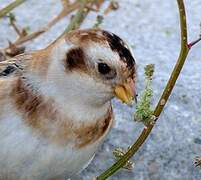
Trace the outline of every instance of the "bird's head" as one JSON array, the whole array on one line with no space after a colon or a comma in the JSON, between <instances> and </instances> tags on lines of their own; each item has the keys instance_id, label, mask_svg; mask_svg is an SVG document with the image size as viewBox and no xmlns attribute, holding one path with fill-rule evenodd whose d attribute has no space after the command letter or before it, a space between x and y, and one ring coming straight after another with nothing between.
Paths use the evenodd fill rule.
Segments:
<instances>
[{"instance_id":1,"label":"bird's head","mask_svg":"<svg viewBox=\"0 0 201 180\"><path fill-rule=\"evenodd\" d=\"M135 97L135 78L136 76L135 61L129 48L123 40L114 34L103 30L91 29L79 30L73 31L60 38L47 48L50 52L51 62L48 69L46 81L55 86L61 97L68 97L68 101L76 101L80 103L95 105L101 105L111 100L115 96L125 103L130 104ZM51 87L50 91L52 91Z\"/></svg>"}]
</instances>

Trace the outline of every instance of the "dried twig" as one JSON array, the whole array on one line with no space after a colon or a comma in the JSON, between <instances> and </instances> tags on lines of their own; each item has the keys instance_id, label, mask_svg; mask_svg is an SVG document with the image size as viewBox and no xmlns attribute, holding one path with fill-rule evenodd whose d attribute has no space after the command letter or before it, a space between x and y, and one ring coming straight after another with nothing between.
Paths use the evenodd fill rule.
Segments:
<instances>
[{"instance_id":1,"label":"dried twig","mask_svg":"<svg viewBox=\"0 0 201 180\"><path fill-rule=\"evenodd\" d=\"M10 42L9 43L9 48L5 51L5 55L10 56L8 57L13 57L17 55L25 52L25 47L23 46L17 46L14 44Z\"/></svg>"},{"instance_id":2,"label":"dried twig","mask_svg":"<svg viewBox=\"0 0 201 180\"><path fill-rule=\"evenodd\" d=\"M105 15L106 15L112 11L117 10L119 7L119 3L116 1L111 1L108 7L105 9L104 14Z\"/></svg>"},{"instance_id":3,"label":"dried twig","mask_svg":"<svg viewBox=\"0 0 201 180\"><path fill-rule=\"evenodd\" d=\"M15 54L16 56L16 52L20 52L18 51L14 51L17 49L24 48L19 46L26 42L27 42L36 38L42 34L46 32L59 21L73 11L77 9L79 9L79 10L70 23L67 31L75 29L79 27L87 15L93 8L92 6L95 5L98 11L103 2L105 1L103 0L77 0L71 4L69 0L61 0L63 7L61 12L52 20L44 27L39 30L35 32L29 33L31 34L26 33L25 29L20 30L15 23L15 18L9 17L11 25L19 36L16 41L12 43L8 43L13 45L11 46L10 45L6 48L1 50L1 51L5 56L7 55L9 56ZM14 48L10 49L12 48L11 47L16 47Z\"/></svg>"},{"instance_id":4,"label":"dried twig","mask_svg":"<svg viewBox=\"0 0 201 180\"><path fill-rule=\"evenodd\" d=\"M51 21L48 23L47 28L48 29L55 25L56 23L69 14L73 11L77 9L79 9L80 5L81 4L77 1L73 2L75 3L70 4L69 1L65 0L61 0L62 4L63 7L61 12Z\"/></svg>"},{"instance_id":5,"label":"dried twig","mask_svg":"<svg viewBox=\"0 0 201 180\"><path fill-rule=\"evenodd\" d=\"M23 28L22 30L17 26L16 21L14 14L10 13L9 13L8 17L10 22L10 24L21 39L22 38L25 36L27 36L28 33L27 32L26 28Z\"/></svg>"},{"instance_id":6,"label":"dried twig","mask_svg":"<svg viewBox=\"0 0 201 180\"><path fill-rule=\"evenodd\" d=\"M20 45L28 41L32 40L36 38L42 34L46 32L53 26L63 18L69 14L73 11L79 8L80 7L80 3L78 2L77 1L71 4L70 4L66 1L62 0L63 9L62 10L54 19L49 22L47 26L44 27L37 31L27 35L28 36L21 37L17 39L14 43L16 45ZM67 3L64 3L65 2Z\"/></svg>"},{"instance_id":7,"label":"dried twig","mask_svg":"<svg viewBox=\"0 0 201 180\"><path fill-rule=\"evenodd\" d=\"M91 6L97 1L93 0L83 0L83 2L78 1L80 0L73 2L75 3L70 4L69 1L63 0L61 0L63 7L61 12L52 20L44 27L37 31L22 37L21 35L13 44L17 46L22 44L28 41L32 40L36 38L42 34L46 32L53 26L63 18L72 12L77 9L79 9L79 10L76 15L71 22L68 27L68 28L72 30L78 28L79 26L87 15L89 13L90 9L89 10L86 6L90 7ZM100 3L99 1L98 7L100 7ZM100 1L104 2L103 0ZM6 49L8 49L7 47Z\"/></svg>"}]
</instances>

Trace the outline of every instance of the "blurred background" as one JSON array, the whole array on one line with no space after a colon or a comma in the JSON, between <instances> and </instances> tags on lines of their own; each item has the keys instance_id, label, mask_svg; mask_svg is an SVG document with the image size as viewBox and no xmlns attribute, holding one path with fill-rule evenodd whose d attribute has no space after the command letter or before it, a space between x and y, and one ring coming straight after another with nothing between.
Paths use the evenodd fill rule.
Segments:
<instances>
[{"instance_id":1,"label":"blurred background","mask_svg":"<svg viewBox=\"0 0 201 180\"><path fill-rule=\"evenodd\" d=\"M160 118L148 139L132 160L135 162L133 171L122 170L109 179L113 180L201 180L201 169L195 167L194 160L196 156L201 156L201 43L198 43L191 51L173 92ZM157 101L160 96L178 56L180 48L180 35L178 11L176 0L163 1L157 0L118 0L119 7L116 11L112 11L105 16L103 22L100 27L117 34L128 42L132 47L137 64L138 77L137 78L137 89L139 96L144 86L144 67L148 64L155 64L155 71L153 81L153 87L154 93L153 106L156 105ZM95 157L87 169L80 174L71 179L74 180L89 180L102 172L114 162L114 158L111 152L117 147L126 148L133 143L138 136L144 125L133 121L133 115L134 109L123 105L118 101L114 99L113 104L115 115L115 123L113 128L100 148ZM54 17L59 13L62 7L60 1L56 0L46 0L40 1L28 0L11 12L15 14L17 24L21 27L29 27L30 31L36 31L43 27ZM195 40L200 35L201 9L201 0L185 0L187 15L189 41ZM70 15L60 21L47 32L26 44L26 51L41 49L57 38L64 30L67 26L70 20ZM0 20L0 49L7 47L8 40L13 41L16 39L16 34L10 25L6 17ZM105 8L107 8L110 1L106 0L101 7L99 14L91 11L80 28L91 28L95 22L97 14L102 15ZM9 4L12 0L0 0L0 8L4 7Z\"/></svg>"}]
</instances>

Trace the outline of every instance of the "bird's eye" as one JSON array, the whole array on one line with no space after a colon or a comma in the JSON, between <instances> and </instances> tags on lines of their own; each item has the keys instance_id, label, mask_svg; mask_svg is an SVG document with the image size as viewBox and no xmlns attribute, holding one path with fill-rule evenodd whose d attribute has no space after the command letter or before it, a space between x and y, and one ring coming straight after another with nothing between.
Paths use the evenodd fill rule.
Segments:
<instances>
[{"instance_id":1,"label":"bird's eye","mask_svg":"<svg viewBox=\"0 0 201 180\"><path fill-rule=\"evenodd\" d=\"M111 68L105 63L99 63L98 66L98 71L102 74L104 75L109 73L111 70Z\"/></svg>"}]
</instances>

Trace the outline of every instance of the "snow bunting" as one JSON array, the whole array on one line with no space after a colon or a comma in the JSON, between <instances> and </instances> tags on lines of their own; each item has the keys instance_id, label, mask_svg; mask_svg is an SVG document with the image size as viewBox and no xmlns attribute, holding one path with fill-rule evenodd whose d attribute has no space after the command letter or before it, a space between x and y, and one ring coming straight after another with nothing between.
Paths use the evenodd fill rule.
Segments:
<instances>
[{"instance_id":1,"label":"snow bunting","mask_svg":"<svg viewBox=\"0 0 201 180\"><path fill-rule=\"evenodd\" d=\"M6 66L0 74L0 180L40 180L59 179L62 177L70 177L74 174L79 172L87 166L111 127L113 119L113 113L111 105L111 99L115 96L124 102L128 104L132 101L135 96L135 78L136 74L135 61L128 47L124 41L114 34L103 30L91 29L85 30L77 30L66 34L59 38L45 49L30 53L21 54L9 60L0 63L1 66Z\"/></svg>"}]
</instances>

